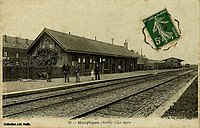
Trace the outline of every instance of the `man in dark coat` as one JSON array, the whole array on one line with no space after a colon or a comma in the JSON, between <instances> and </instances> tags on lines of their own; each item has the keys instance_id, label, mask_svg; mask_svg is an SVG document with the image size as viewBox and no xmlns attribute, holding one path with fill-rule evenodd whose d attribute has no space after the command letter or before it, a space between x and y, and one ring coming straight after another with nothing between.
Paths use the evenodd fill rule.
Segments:
<instances>
[{"instance_id":1,"label":"man in dark coat","mask_svg":"<svg viewBox=\"0 0 200 128\"><path fill-rule=\"evenodd\" d=\"M66 78L67 79L69 83L69 77L70 71L70 67L67 63L66 61L62 67L62 70L64 75L64 79L65 81L63 82L66 82Z\"/></svg>"},{"instance_id":2,"label":"man in dark coat","mask_svg":"<svg viewBox=\"0 0 200 128\"><path fill-rule=\"evenodd\" d=\"M77 62L74 67L74 71L76 79L76 82L80 82L79 74L80 70L80 68Z\"/></svg>"},{"instance_id":3,"label":"man in dark coat","mask_svg":"<svg viewBox=\"0 0 200 128\"><path fill-rule=\"evenodd\" d=\"M52 66L51 65L47 65L46 67L47 75L47 82L51 82L51 78L52 70Z\"/></svg>"},{"instance_id":4,"label":"man in dark coat","mask_svg":"<svg viewBox=\"0 0 200 128\"><path fill-rule=\"evenodd\" d=\"M99 64L96 64L95 69L95 80L100 80L100 75L99 72L100 74L100 69Z\"/></svg>"}]
</instances>

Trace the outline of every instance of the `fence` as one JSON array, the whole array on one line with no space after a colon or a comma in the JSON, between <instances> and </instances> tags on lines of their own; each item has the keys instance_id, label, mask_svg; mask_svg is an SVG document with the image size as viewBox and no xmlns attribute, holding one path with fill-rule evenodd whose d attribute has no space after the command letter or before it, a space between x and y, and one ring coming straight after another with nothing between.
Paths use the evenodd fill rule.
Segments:
<instances>
[{"instance_id":1,"label":"fence","mask_svg":"<svg viewBox=\"0 0 200 128\"><path fill-rule=\"evenodd\" d=\"M43 67L35 67L37 68L31 67L27 67L15 66L13 67L3 67L3 81L9 81L23 79L45 79L46 77L46 69ZM52 70L52 78L56 78L63 77L63 75L62 71L60 67L53 67Z\"/></svg>"}]
</instances>

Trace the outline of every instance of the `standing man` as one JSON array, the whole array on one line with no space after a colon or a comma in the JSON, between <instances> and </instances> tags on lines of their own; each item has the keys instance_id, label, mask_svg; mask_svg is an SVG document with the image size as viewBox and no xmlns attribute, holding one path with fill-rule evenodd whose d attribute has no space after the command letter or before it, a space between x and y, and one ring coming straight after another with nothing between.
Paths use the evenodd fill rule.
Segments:
<instances>
[{"instance_id":1,"label":"standing man","mask_svg":"<svg viewBox=\"0 0 200 128\"><path fill-rule=\"evenodd\" d=\"M95 67L95 80L100 80L100 76L99 71L100 73L100 68L98 64L98 62Z\"/></svg>"},{"instance_id":2,"label":"standing man","mask_svg":"<svg viewBox=\"0 0 200 128\"><path fill-rule=\"evenodd\" d=\"M69 77L70 71L70 67L66 61L62 67L62 70L64 74L64 79L65 81L63 82L66 82L66 77L69 83Z\"/></svg>"},{"instance_id":3,"label":"standing man","mask_svg":"<svg viewBox=\"0 0 200 128\"><path fill-rule=\"evenodd\" d=\"M77 62L74 67L74 71L76 79L76 82L80 82L79 74L80 70L80 68Z\"/></svg>"},{"instance_id":4,"label":"standing man","mask_svg":"<svg viewBox=\"0 0 200 128\"><path fill-rule=\"evenodd\" d=\"M46 67L47 75L47 82L51 82L51 78L52 70L52 66L51 65L47 65Z\"/></svg>"}]
</instances>

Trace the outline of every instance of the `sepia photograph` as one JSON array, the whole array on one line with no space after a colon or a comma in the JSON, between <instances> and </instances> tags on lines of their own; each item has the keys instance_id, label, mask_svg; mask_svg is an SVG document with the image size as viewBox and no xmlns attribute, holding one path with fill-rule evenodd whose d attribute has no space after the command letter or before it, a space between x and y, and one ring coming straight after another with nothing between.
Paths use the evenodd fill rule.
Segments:
<instances>
[{"instance_id":1,"label":"sepia photograph","mask_svg":"<svg viewBox=\"0 0 200 128\"><path fill-rule=\"evenodd\" d=\"M1 101L2 109L1 113L2 127L49 128L75 128L92 127L147 128L170 128L174 127L179 128L199 128L198 109L198 74L200 38L199 37L199 0L159 0L126 0L122 1L118 0L27 0L0 0L0 17L1 61Z\"/></svg>"}]
</instances>

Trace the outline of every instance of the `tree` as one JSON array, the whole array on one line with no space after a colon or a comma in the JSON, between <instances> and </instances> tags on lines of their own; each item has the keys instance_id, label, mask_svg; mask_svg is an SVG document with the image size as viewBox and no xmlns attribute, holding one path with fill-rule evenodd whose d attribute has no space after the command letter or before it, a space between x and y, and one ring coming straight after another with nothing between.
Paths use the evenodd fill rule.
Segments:
<instances>
[{"instance_id":1,"label":"tree","mask_svg":"<svg viewBox=\"0 0 200 128\"><path fill-rule=\"evenodd\" d=\"M55 49L47 47L43 48L41 48L37 49L35 56L32 56L31 60L33 60L33 62L36 61L38 66L46 66L44 65L48 66L47 65L49 66L56 65L57 62L59 58L58 51Z\"/></svg>"},{"instance_id":2,"label":"tree","mask_svg":"<svg viewBox=\"0 0 200 128\"><path fill-rule=\"evenodd\" d=\"M40 67L41 67L45 70L47 74L47 78L51 78L51 74L53 65L57 65L56 64L59 58L58 51L55 49L47 47L43 47L45 48L41 48L37 49L36 53L30 58L30 67L36 70L33 70L34 75L33 76L35 77L37 73L35 72L37 72L37 68ZM51 81L50 79L49 82Z\"/></svg>"}]
</instances>

